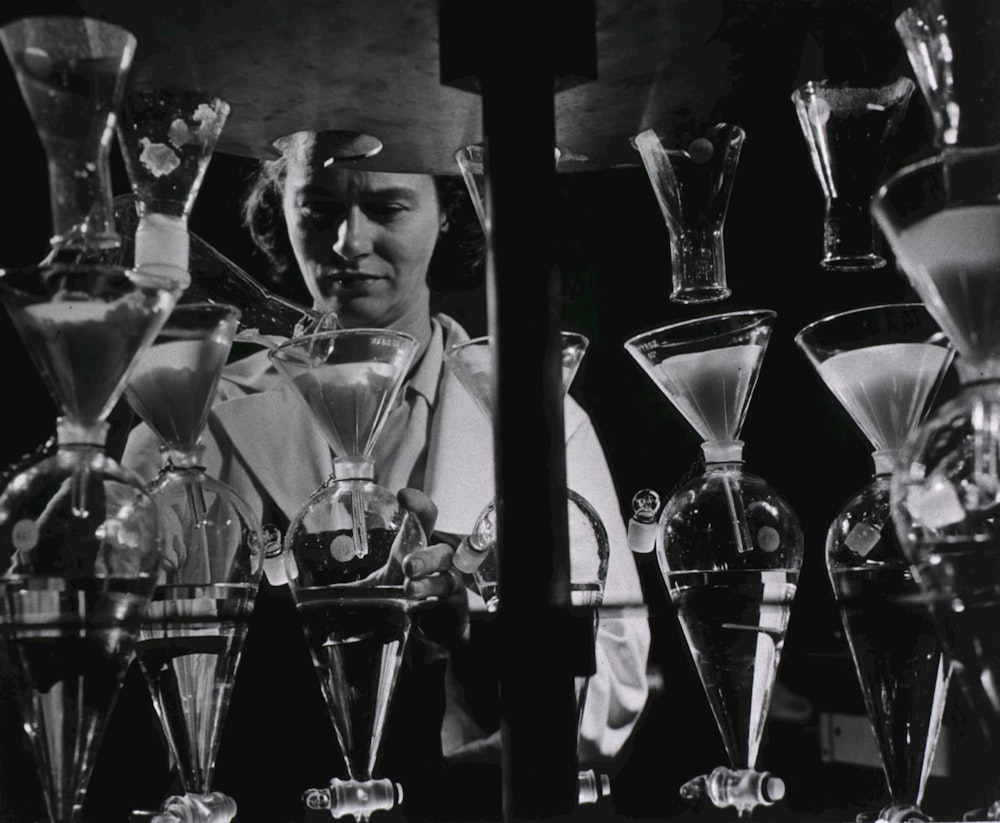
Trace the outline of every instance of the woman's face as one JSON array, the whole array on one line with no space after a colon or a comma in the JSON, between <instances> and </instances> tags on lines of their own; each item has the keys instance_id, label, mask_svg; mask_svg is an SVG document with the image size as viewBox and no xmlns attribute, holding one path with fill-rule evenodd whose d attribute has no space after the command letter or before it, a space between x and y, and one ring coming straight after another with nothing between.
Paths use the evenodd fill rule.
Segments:
<instances>
[{"instance_id":1,"label":"woman's face","mask_svg":"<svg viewBox=\"0 0 1000 823\"><path fill-rule=\"evenodd\" d=\"M335 312L345 327L390 327L407 329L413 322L424 325L429 317L429 291L426 280L428 266L444 221L432 176L367 172L322 165L325 158L308 144L291 153L288 162L283 201L284 214L294 255L316 308Z\"/></svg>"}]
</instances>

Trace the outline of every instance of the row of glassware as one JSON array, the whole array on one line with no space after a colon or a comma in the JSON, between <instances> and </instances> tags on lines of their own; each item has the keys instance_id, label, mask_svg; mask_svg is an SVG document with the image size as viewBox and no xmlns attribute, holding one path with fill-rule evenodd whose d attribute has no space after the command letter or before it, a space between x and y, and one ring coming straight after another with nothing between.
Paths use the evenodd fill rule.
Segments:
<instances>
[{"instance_id":1,"label":"row of glassware","mask_svg":"<svg viewBox=\"0 0 1000 823\"><path fill-rule=\"evenodd\" d=\"M263 530L238 498L198 468L198 443L218 377L237 329L272 348L272 358L314 412L335 453L352 467L312 498L283 540L300 606L324 620L323 656L338 626L395 616L391 645L401 653L414 606L388 577L371 591L332 595L328 586L359 580L386 566L389 544L373 540L357 515L364 509L383 511L386 529L409 536L404 552L426 540L419 527L373 484L369 457L381 418L345 420L325 395L363 392L391 402L412 355L412 340L335 330L304 338L332 322L272 296L227 266L238 309L199 280L199 260L219 263L219 255L187 231L187 218L226 114L225 103L160 93L130 94L118 132L133 185L133 198L112 205L105 171L111 130L92 125L113 123L134 46L127 31L85 19L35 18L0 29L0 36L51 159L54 212L53 254L38 271L5 272L0 289L10 315L61 410L56 453L13 472L0 498L0 527L7 549L2 619L8 652L25 678L25 711L53 822L77 816L95 745L125 668L135 654L143 666L187 794L164 802L161 819L220 820L232 816L231 800L211 792L211 773L221 716L233 675L265 554ZM987 577L997 492L995 315L990 281L1000 262L994 246L1000 163L995 149L946 151L894 177L876 197L875 216L944 337L919 305L880 307L818 321L796 338L830 388L872 442L878 476L838 518L828 544L828 564L861 674L879 648L893 661L878 683L915 678L910 702L898 700L890 716L869 700L894 802L886 816L918 803L952 659L983 686L981 720L994 739L996 639L984 619L996 594ZM656 541L661 568L723 734L732 763L683 787L745 814L783 794L781 780L754 768L802 557L801 529L790 509L767 483L743 471L739 434L770 333L771 311L730 313L655 330L628 341L626 348L705 441L706 471L663 505L647 494L633 521L637 549ZM145 489L104 454L107 415L122 392L167 446L168 461L156 483ZM340 742L354 783L338 781L308 794L309 805L364 817L397 801L400 789L370 773L380 741L373 733ZM708 168L715 157L731 182L733 150L692 144L682 153L666 151L654 133L633 138L656 185L678 159ZM873 631L872 605L904 612L915 642L941 642L916 662L897 657L902 645ZM960 397L906 442L952 358L953 346L966 387ZM482 588L497 586L489 509L464 547ZM489 395L488 355L471 347L450 359L480 401ZM319 538L332 549L341 535L351 544L333 581L296 552ZM85 678L68 678L47 663L53 644L69 659L89 660ZM363 708L330 696L327 701L337 730L365 714ZM564 389L585 345L565 335ZM712 240L714 283L721 265L721 219ZM731 147L739 134L724 125L711 133ZM277 346L269 333L290 329L294 340ZM664 207L674 244L684 237ZM822 114L821 94L802 104ZM591 524L599 556L601 526Z\"/></svg>"}]
</instances>

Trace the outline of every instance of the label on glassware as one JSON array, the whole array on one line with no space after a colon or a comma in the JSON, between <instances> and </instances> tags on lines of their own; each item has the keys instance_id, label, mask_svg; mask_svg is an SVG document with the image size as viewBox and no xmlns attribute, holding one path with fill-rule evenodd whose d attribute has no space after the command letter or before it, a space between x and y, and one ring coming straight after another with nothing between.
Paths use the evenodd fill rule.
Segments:
<instances>
[{"instance_id":1,"label":"label on glassware","mask_svg":"<svg viewBox=\"0 0 1000 823\"><path fill-rule=\"evenodd\" d=\"M11 534L11 539L15 549L20 552L26 552L31 550L37 545L39 537L39 530L35 521L28 519L23 519L14 524Z\"/></svg>"},{"instance_id":2,"label":"label on glassware","mask_svg":"<svg viewBox=\"0 0 1000 823\"><path fill-rule=\"evenodd\" d=\"M954 486L950 483L944 482L929 488L910 488L907 494L905 504L911 515L922 526L935 529L963 521L966 515Z\"/></svg>"},{"instance_id":3,"label":"label on glassware","mask_svg":"<svg viewBox=\"0 0 1000 823\"><path fill-rule=\"evenodd\" d=\"M845 539L845 545L854 553L862 557L866 557L878 543L880 539L880 530L865 522L858 522L850 531Z\"/></svg>"}]
</instances>

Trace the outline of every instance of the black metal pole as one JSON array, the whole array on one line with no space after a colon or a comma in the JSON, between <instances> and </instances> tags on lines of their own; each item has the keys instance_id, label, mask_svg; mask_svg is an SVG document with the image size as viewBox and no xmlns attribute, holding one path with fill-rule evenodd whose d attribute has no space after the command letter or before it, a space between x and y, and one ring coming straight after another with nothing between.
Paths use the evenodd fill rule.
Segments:
<instances>
[{"instance_id":1,"label":"black metal pole","mask_svg":"<svg viewBox=\"0 0 1000 823\"><path fill-rule=\"evenodd\" d=\"M555 167L555 95L558 85L596 76L595 8L585 0L473 3L444 1L441 7L441 57L443 82L480 91L482 102L487 204L491 224L489 264L490 318L498 379L494 425L501 605L498 612L504 821L555 819L570 815L577 803L575 675L580 667L572 637L577 628L569 613L569 560L561 358L559 290L551 228L556 204Z\"/></svg>"}]
</instances>

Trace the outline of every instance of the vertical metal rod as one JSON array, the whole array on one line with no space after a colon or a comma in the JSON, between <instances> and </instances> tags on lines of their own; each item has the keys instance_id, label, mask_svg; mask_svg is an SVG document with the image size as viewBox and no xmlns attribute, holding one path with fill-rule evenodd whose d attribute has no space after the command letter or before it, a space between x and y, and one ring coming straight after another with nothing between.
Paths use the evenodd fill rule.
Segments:
<instances>
[{"instance_id":1,"label":"vertical metal rod","mask_svg":"<svg viewBox=\"0 0 1000 823\"><path fill-rule=\"evenodd\" d=\"M550 819L567 815L574 808L577 788L575 693L570 643L564 642L569 587L564 428L561 385L559 314L551 216L556 207L553 150L555 143L553 67L551 63L552 21L543 19L521 20L517 32L516 60L508 50L492 50L489 65L480 76L486 153L487 196L492 222L492 276L497 392L494 426L502 604L498 617L502 649L500 685L503 748L504 814L505 821ZM490 42L505 40L495 33Z\"/></svg>"}]
</instances>

